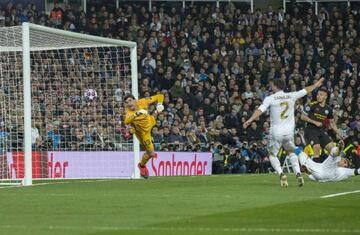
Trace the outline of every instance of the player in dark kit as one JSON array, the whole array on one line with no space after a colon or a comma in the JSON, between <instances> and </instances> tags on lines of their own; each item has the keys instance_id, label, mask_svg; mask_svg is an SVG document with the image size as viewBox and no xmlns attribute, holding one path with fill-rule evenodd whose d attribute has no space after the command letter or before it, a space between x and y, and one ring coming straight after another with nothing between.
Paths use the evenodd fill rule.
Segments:
<instances>
[{"instance_id":1,"label":"player in dark kit","mask_svg":"<svg viewBox=\"0 0 360 235\"><path fill-rule=\"evenodd\" d=\"M302 114L302 120L308 123L305 132L305 137L306 143L312 145L314 153L314 159L319 158L320 154L321 148L325 148L330 154L334 155L338 155L339 150L331 139L327 133L326 128L331 127L336 133L336 134L342 138L344 138L342 134L337 127L333 119L333 112L331 107L326 104L327 96L327 92L326 88L322 87L317 93L316 101L310 103L310 105L305 108L307 114Z\"/></svg>"}]
</instances>

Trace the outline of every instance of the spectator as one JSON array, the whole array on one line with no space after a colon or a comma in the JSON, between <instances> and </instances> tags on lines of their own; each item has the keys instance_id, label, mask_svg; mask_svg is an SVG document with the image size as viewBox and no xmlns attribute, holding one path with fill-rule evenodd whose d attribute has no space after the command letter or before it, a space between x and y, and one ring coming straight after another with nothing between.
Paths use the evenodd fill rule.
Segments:
<instances>
[{"instance_id":1,"label":"spectator","mask_svg":"<svg viewBox=\"0 0 360 235\"><path fill-rule=\"evenodd\" d=\"M180 142L182 141L182 137L180 136L180 132L178 127L176 126L175 125L172 129L172 131L170 135L169 136L168 140L169 142L173 142L177 141Z\"/></svg>"},{"instance_id":2,"label":"spectator","mask_svg":"<svg viewBox=\"0 0 360 235\"><path fill-rule=\"evenodd\" d=\"M225 120L225 127L230 128L232 128L240 126L240 122L236 110L232 109L234 110L231 110L231 113L226 115Z\"/></svg>"},{"instance_id":3,"label":"spectator","mask_svg":"<svg viewBox=\"0 0 360 235\"><path fill-rule=\"evenodd\" d=\"M152 76L154 73L154 69L150 64L150 60L146 58L145 59L144 64L142 68L142 74L143 76L147 76L152 77Z\"/></svg>"},{"instance_id":4,"label":"spectator","mask_svg":"<svg viewBox=\"0 0 360 235\"><path fill-rule=\"evenodd\" d=\"M184 97L185 94L184 90L181 86L181 84L179 80L176 80L174 85L171 87L170 91L171 97L175 99L178 98Z\"/></svg>"},{"instance_id":5,"label":"spectator","mask_svg":"<svg viewBox=\"0 0 360 235\"><path fill-rule=\"evenodd\" d=\"M164 3L155 4L153 10L147 11L145 6L138 2L122 4L118 9L111 9L103 3L96 7L90 2L87 14L67 5L55 4L50 16L42 13L33 5L23 6L9 2L0 9L0 26L18 26L23 20L67 30L127 40L135 40L138 46L139 88L141 96L147 97L159 91L165 93L166 111L158 116L158 122L154 131L154 139L163 150L170 149L165 143L172 143L171 149L200 151L197 143L214 150L219 142L230 147L229 157L239 160L236 150L241 146L240 161L246 161L247 171L267 171L262 165L266 159L263 155L263 142L269 134L268 121L266 116L248 130L242 130L242 123L258 106L264 97L272 92L268 85L271 79L285 79L288 91L299 90L322 76L327 77L326 87L331 94L328 104L334 108L338 124L349 135L357 136L351 125L359 120L360 113L359 82L359 16L352 11L345 11L335 8L322 8L318 15L299 7L295 8L291 14L282 10L257 11L255 15L239 11L233 3L226 4L217 10L212 3L193 3L181 11ZM34 110L39 119L37 126L40 138L49 149L70 148L77 150L92 148L120 149L121 141L131 141L129 130L118 122L125 113L121 105L122 97L129 89L124 77L128 75L129 64L112 54L98 49L79 49L66 51L58 50L32 53L34 64L33 83ZM21 117L9 110L9 137L13 146L17 148L21 145L22 131L10 117ZM15 68L16 58L0 56L4 79L9 79ZM84 91L90 88L96 90L98 96L92 101L84 99ZM303 110L306 103L315 99L310 94L299 106L299 111ZM295 143L305 145L300 129ZM119 48L116 53L127 59L128 53ZM216 152L219 161L224 158L224 153ZM16 88L9 86L7 94L14 93ZM9 101L8 107L16 107L15 101ZM219 14L224 9L233 9L224 14ZM243 143L250 140L249 147ZM298 123L299 129L304 127Z\"/></svg>"},{"instance_id":6,"label":"spectator","mask_svg":"<svg viewBox=\"0 0 360 235\"><path fill-rule=\"evenodd\" d=\"M58 128L56 123L52 124L48 124L47 127L47 137L49 142L53 149L58 149L60 148L61 140L61 136L59 132L59 128Z\"/></svg>"},{"instance_id":7,"label":"spectator","mask_svg":"<svg viewBox=\"0 0 360 235\"><path fill-rule=\"evenodd\" d=\"M50 18L51 22L54 26L55 27L60 27L62 25L63 21L64 12L62 8L61 8L57 2L56 4L55 2L54 7L50 13Z\"/></svg>"},{"instance_id":8,"label":"spectator","mask_svg":"<svg viewBox=\"0 0 360 235\"><path fill-rule=\"evenodd\" d=\"M252 141L258 141L262 139L262 134L261 130L260 130L255 122L254 121L251 125L250 130L249 128L248 133L247 140Z\"/></svg>"}]
</instances>

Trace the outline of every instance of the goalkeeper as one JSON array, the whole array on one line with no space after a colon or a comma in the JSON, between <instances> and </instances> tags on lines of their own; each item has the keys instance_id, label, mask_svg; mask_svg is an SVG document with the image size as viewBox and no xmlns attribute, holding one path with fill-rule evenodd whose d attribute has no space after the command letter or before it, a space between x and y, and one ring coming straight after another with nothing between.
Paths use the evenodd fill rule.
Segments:
<instances>
[{"instance_id":1,"label":"goalkeeper","mask_svg":"<svg viewBox=\"0 0 360 235\"><path fill-rule=\"evenodd\" d=\"M142 157L141 161L138 165L140 170L140 174L144 179L148 178L149 174L146 164L152 157L156 158L157 156L154 150L153 139L152 141L151 131L153 127L156 123L155 117L148 113L148 106L156 102L157 103L156 108L156 112L162 112L164 109L163 103L164 99L164 95L162 94L155 95L148 98L144 98L136 100L134 96L128 93L124 98L125 106L126 108L125 125L133 125L132 133L134 133L138 139L141 145L145 147L145 152Z\"/></svg>"}]
</instances>

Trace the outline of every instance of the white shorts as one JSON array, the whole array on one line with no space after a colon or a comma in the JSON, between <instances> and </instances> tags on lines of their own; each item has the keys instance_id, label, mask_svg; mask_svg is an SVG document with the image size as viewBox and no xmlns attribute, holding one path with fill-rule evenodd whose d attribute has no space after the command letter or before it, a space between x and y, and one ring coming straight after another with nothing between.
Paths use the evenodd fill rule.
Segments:
<instances>
[{"instance_id":1,"label":"white shorts","mask_svg":"<svg viewBox=\"0 0 360 235\"><path fill-rule=\"evenodd\" d=\"M274 134L270 134L269 145L268 143L268 148L270 155L275 156L279 153L280 148L282 147L287 151L293 152L295 149L294 139L294 135L292 132L291 134L279 135Z\"/></svg>"}]
</instances>

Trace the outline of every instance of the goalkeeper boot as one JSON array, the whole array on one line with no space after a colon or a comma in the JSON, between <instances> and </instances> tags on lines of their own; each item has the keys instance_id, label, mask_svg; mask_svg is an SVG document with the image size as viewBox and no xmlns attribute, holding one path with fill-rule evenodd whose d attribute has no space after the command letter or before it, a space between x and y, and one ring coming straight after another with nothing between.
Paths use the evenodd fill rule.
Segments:
<instances>
[{"instance_id":1,"label":"goalkeeper boot","mask_svg":"<svg viewBox=\"0 0 360 235\"><path fill-rule=\"evenodd\" d=\"M301 187L304 185L304 180L301 174L302 173L297 173L296 175L298 186Z\"/></svg>"},{"instance_id":2,"label":"goalkeeper boot","mask_svg":"<svg viewBox=\"0 0 360 235\"><path fill-rule=\"evenodd\" d=\"M280 174L280 179L281 187L288 187L287 176L283 173Z\"/></svg>"},{"instance_id":3,"label":"goalkeeper boot","mask_svg":"<svg viewBox=\"0 0 360 235\"><path fill-rule=\"evenodd\" d=\"M138 165L138 167L140 170L140 176L144 178L144 179L148 179L149 175L149 174L148 170L146 166L141 166L140 162Z\"/></svg>"},{"instance_id":4,"label":"goalkeeper boot","mask_svg":"<svg viewBox=\"0 0 360 235\"><path fill-rule=\"evenodd\" d=\"M154 152L150 155L152 159L153 158L156 159L158 155L156 155L158 154Z\"/></svg>"}]
</instances>

